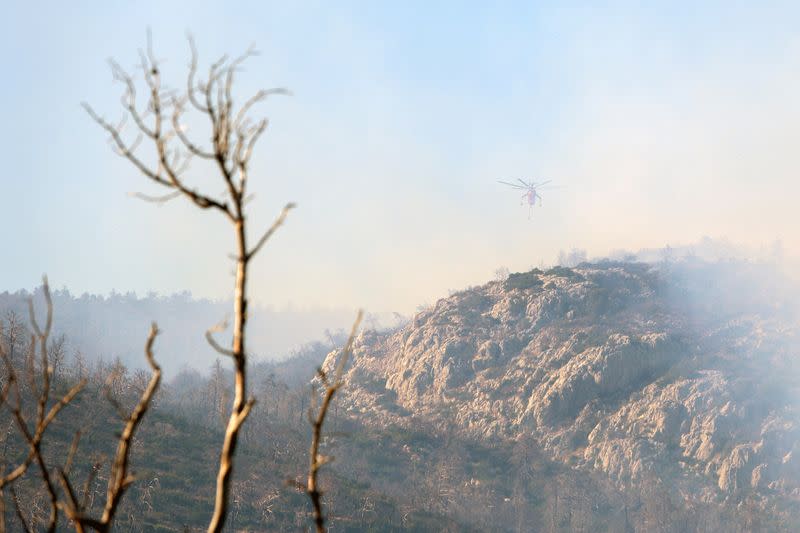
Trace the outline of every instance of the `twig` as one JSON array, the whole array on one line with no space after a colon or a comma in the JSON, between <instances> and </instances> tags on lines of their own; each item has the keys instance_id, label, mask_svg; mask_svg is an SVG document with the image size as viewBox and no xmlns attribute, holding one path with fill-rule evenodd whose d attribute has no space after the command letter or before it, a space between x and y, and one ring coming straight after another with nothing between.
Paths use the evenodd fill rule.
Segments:
<instances>
[{"instance_id":1,"label":"twig","mask_svg":"<svg viewBox=\"0 0 800 533\"><path fill-rule=\"evenodd\" d=\"M320 367L318 374L325 387L322 403L316 416L312 421L312 438L310 450L308 480L305 489L312 503L315 526L318 533L325 533L325 520L322 510L322 493L318 485L318 473L321 467L331 461L332 457L320 455L319 450L323 425L334 395L343 384L342 378L344 369L352 350L354 339L363 316L363 312L359 311L346 344L339 357L339 361L335 368L333 380L328 380L326 373ZM308 415L311 419L311 409Z\"/></svg>"},{"instance_id":2,"label":"twig","mask_svg":"<svg viewBox=\"0 0 800 533\"><path fill-rule=\"evenodd\" d=\"M213 337L213 333L217 332L221 332L225 330L228 326L227 319L223 319L222 321L207 330L205 335L208 342L214 350L223 355L230 357L234 357L234 353L232 350L226 349L219 345Z\"/></svg>"},{"instance_id":3,"label":"twig","mask_svg":"<svg viewBox=\"0 0 800 533\"><path fill-rule=\"evenodd\" d=\"M162 204L180 196L182 194L181 191L176 191L164 195L156 196L148 195L139 192L135 192L129 193L129 196L148 202Z\"/></svg>"},{"instance_id":4,"label":"twig","mask_svg":"<svg viewBox=\"0 0 800 533\"><path fill-rule=\"evenodd\" d=\"M277 218L247 255L249 259L257 253L275 232L278 228L282 226L290 210L296 207L295 202L286 204Z\"/></svg>"},{"instance_id":5,"label":"twig","mask_svg":"<svg viewBox=\"0 0 800 533\"><path fill-rule=\"evenodd\" d=\"M16 481L27 472L32 462L36 462L39 468L39 474L49 498L50 510L46 531L54 532L58 521L58 496L47 465L41 452L41 446L46 430L64 406L70 403L75 396L85 385L85 381L81 381L71 388L67 393L48 409L51 387L50 375L52 371L48 355L48 341L52 326L53 306L47 278L43 277L43 290L47 311L45 326L41 328L36 318L32 300L28 300L31 326L34 332L31 339L31 346L28 360L31 391L36 397L36 416L30 424L23 413L23 403L17 375L12 362L4 349L0 354L6 367L9 388L13 389L16 400L15 406L6 404L16 424L18 430L27 444L29 450L24 460L8 473L0 478L0 490ZM34 359L37 343L41 354L40 369L40 383L36 383ZM10 489L20 518L27 529L19 509L19 505L13 485ZM8 390L4 389L3 396L7 398Z\"/></svg>"},{"instance_id":6,"label":"twig","mask_svg":"<svg viewBox=\"0 0 800 533\"><path fill-rule=\"evenodd\" d=\"M159 331L156 324L152 323L145 347L145 356L152 371L151 379L133 411L127 418L122 432L118 440L117 450L114 461L111 466L103 513L101 519L95 519L83 514L92 478L97 470L96 466L90 473L84 491L84 501L81 507L78 507L73 489L64 470L60 472L61 483L68 496L68 500L65 506L67 514L73 522L84 527L90 527L102 533L109 531L122 498L127 489L134 480L133 476L129 472L129 457L132 440L137 428L150 407L153 397L159 386L162 372L154 357L152 348Z\"/></svg>"},{"instance_id":7,"label":"twig","mask_svg":"<svg viewBox=\"0 0 800 533\"><path fill-rule=\"evenodd\" d=\"M152 349L155 339L159 332L156 323L152 323L145 347L145 353L147 361L152 370L152 375L147 387L142 395L138 404L128 418L122 434L119 439L115 460L112 466L108 484L106 503L101 521L102 524L110 525L123 495L128 486L132 483L133 478L128 472L130 444L136 430L149 407L153 396L158 388L161 378L161 368L155 361Z\"/></svg>"},{"instance_id":8,"label":"twig","mask_svg":"<svg viewBox=\"0 0 800 533\"><path fill-rule=\"evenodd\" d=\"M69 473L76 453L78 448L79 440L80 442L81 431L77 430L74 437L69 450L67 458L64 465L63 470L65 473Z\"/></svg>"},{"instance_id":9,"label":"twig","mask_svg":"<svg viewBox=\"0 0 800 533\"><path fill-rule=\"evenodd\" d=\"M12 485L10 491L12 497L12 501L14 505L15 511L17 517L24 529L28 533L33 533L33 531L27 522L22 512L17 494Z\"/></svg>"}]
</instances>

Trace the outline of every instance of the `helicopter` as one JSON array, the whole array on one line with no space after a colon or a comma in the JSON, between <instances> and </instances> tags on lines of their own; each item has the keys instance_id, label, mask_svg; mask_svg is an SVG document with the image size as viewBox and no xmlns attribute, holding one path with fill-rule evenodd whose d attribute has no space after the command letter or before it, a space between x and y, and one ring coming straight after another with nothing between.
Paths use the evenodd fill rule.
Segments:
<instances>
[{"instance_id":1,"label":"helicopter","mask_svg":"<svg viewBox=\"0 0 800 533\"><path fill-rule=\"evenodd\" d=\"M539 191L553 180L548 180L541 182L530 181L528 182L518 178L519 184L498 180L499 183L512 187L516 189L525 191L521 199L521 206L526 200L529 208L528 218L530 219L532 213L532 209L536 204L537 199L541 208L542 203L542 197Z\"/></svg>"}]
</instances>

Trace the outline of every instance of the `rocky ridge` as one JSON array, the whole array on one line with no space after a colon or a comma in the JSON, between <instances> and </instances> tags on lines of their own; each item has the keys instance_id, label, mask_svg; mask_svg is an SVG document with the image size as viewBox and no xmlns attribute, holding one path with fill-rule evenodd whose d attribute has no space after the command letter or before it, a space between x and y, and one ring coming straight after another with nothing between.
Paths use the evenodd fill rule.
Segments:
<instances>
[{"instance_id":1,"label":"rocky ridge","mask_svg":"<svg viewBox=\"0 0 800 533\"><path fill-rule=\"evenodd\" d=\"M743 493L778 494L794 499L800 498L800 419L797 406L800 375L797 323L777 299L759 299L764 306L730 304L730 292L721 278L719 290L694 301L695 285L710 290L691 266L657 269L642 263L607 263L513 274L506 279L456 293L415 316L404 328L390 332L367 331L358 339L340 401L351 415L372 424L413 425L416 419L436 420L475 438L491 441L532 437L551 458L576 468L602 472L622 488L634 486L648 475L670 480L685 497L713 501L740 497ZM338 354L332 352L324 365L331 367Z\"/></svg>"}]
</instances>

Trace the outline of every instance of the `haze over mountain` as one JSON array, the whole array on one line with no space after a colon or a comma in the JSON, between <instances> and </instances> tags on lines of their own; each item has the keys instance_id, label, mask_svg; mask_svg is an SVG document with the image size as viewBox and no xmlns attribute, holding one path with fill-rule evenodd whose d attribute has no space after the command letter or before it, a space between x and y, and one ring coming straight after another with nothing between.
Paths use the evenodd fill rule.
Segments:
<instances>
[{"instance_id":1,"label":"haze over mountain","mask_svg":"<svg viewBox=\"0 0 800 533\"><path fill-rule=\"evenodd\" d=\"M600 472L615 488L604 492L613 509L593 512L592 525L621 519L624 503L625 520L643 527L642 517L631 518L626 498L656 482L671 494L666 501L676 514L663 516L658 530L676 531L690 519L689 530L714 531L732 530L710 516L748 506L768 530L790 530L800 526L800 290L772 263L689 260L652 265L612 261L512 274L503 280L460 291L417 314L404 328L388 333L365 332L357 343L343 402L351 417L383 427L397 425L411 429L420 421L443 424L459 434L486 443L517 443L530 440L548 458L588 477ZM629 527L618 522L609 529L620 532ZM334 352L325 363L330 369L337 358Z\"/></svg>"},{"instance_id":2,"label":"haze over mountain","mask_svg":"<svg viewBox=\"0 0 800 533\"><path fill-rule=\"evenodd\" d=\"M315 524L317 533L369 531L593 533L800 532L800 258L798 152L800 121L800 2L679 2L604 1L586 2L383 2L138 0L134 2L11 2L0 19L4 63L0 241L4 250L0 291L0 531L255 532L304 530ZM359 308L367 317L348 333Z\"/></svg>"},{"instance_id":3,"label":"haze over mountain","mask_svg":"<svg viewBox=\"0 0 800 533\"><path fill-rule=\"evenodd\" d=\"M465 288L420 309L408 322L387 328L373 322L363 327L329 418L323 453L336 456L323 480L331 527L346 530L617 532L749 531L797 531L800 521L800 289L771 248L758 260L735 259L742 249L708 241L692 247L618 253L628 259L585 262L585 251L561 253L565 266L508 274L480 286ZM66 409L62 423L84 428L86 453L107 453L99 446L115 424L108 391L130 403L143 376L112 363L115 355L134 366L141 361L141 330L155 314L165 332L156 357L171 372L144 428L133 459L144 481L133 485L119 527L148 532L158 527L202 529L209 500L210 468L191 476L219 435L228 400L224 385L233 378L224 365L217 366L197 326L225 313L226 303L193 300L186 294L163 298L123 296L74 298L63 290L54 293L56 328L74 348L86 342L87 358L103 356L107 363L86 368L69 355L59 366L56 383L62 388L82 376L90 380L89 391L77 410ZM253 319L254 340L264 342L261 321L305 325L297 338L317 332L326 342L307 345L280 362L254 361L249 374L257 403L243 439L243 469L234 485L239 497L232 523L256 532L291 528L307 520L307 503L286 480L302 471L310 388L318 364L330 371L340 356L341 332L324 333L325 322L352 319L351 314L276 313ZM9 308L25 323L24 292L0 295L6 326ZM56 433L49 448L56 458L70 445L70 433ZM19 488L33 499L36 483ZM629 260L633 255L653 258L653 264ZM86 473L90 465L82 460L77 468Z\"/></svg>"},{"instance_id":4,"label":"haze over mountain","mask_svg":"<svg viewBox=\"0 0 800 533\"><path fill-rule=\"evenodd\" d=\"M16 81L3 87L12 128L0 129L0 145L7 150L3 192L8 198L0 239L16 256L4 269L5 291L36 285L43 271L75 293L107 294L110 290L170 293L188 289L201 298L231 298L229 229L180 201L159 208L126 197L128 191L162 194L109 150L100 132L78 104L85 100L114 123L120 118L119 97L104 60L111 56L127 69L135 66L149 26L166 85L182 89L189 53L184 31L194 32L203 65L227 53L236 55L254 43L263 54L250 60L237 80L235 98L240 103L260 88L287 87L295 96L272 99L257 109L271 120L251 168L253 230L267 227L282 205L293 200L299 205L252 274L253 301L262 304L383 309L410 314L418 304L486 279L502 264L516 272L552 260L560 248L580 247L596 258L619 248L636 250L723 236L754 246L782 238L786 252L800 258L796 211L800 188L795 166L800 116L796 95L800 89L800 4L791 1L753 2L508 2L463 6L457 2L338 3L265 1L225 10L203 2L143 0L135 3L52 3L45 11L33 3L17 3L0 33L3 48L25 52L7 57ZM557 183L529 222L517 196L495 180L520 178ZM192 162L191 183L203 189L208 178L199 162Z\"/></svg>"},{"instance_id":5,"label":"haze over mountain","mask_svg":"<svg viewBox=\"0 0 800 533\"><path fill-rule=\"evenodd\" d=\"M74 297L67 289L53 291L54 311L54 334L66 336L70 356L79 350L88 361L104 359L108 362L118 358L129 368L144 368L146 364L143 354L144 341L151 322L156 321L163 332L160 338L160 351L165 372L171 377L184 366L207 372L218 356L208 344L204 336L206 331L230 315L232 307L230 302L195 299L187 292L165 296L151 295L140 297L133 293L99 296L86 294ZM274 309L254 305L251 314L250 337L254 361L286 359L293 350L309 342L327 339L352 323L356 311L344 309ZM41 289L0 293L0 317L7 318L11 312L24 324L28 324L28 299L32 296L38 303L41 299ZM393 316L376 315L373 320L382 320L388 325L392 323Z\"/></svg>"},{"instance_id":6,"label":"haze over mountain","mask_svg":"<svg viewBox=\"0 0 800 533\"><path fill-rule=\"evenodd\" d=\"M55 333L66 335L70 351L79 351L90 360L102 358L108 361L117 358L131 368L143 368L142 343L151 322L156 321L162 329L161 339L166 373L171 376L186 365L206 373L218 355L205 342L204 331L231 316L232 302L192 297L189 291L167 295L149 294L143 297L129 291L124 293L113 291L109 295L73 294L65 287L53 292L55 307ZM355 309L300 307L286 306L282 308L254 305L251 309L251 347L257 360L276 360L286 358L293 350L306 343L321 340L329 343L331 337L349 328L355 315ZM655 264L683 259L708 262L753 261L768 262L783 274L793 277L793 264L786 259L780 240L759 248L748 248L723 239L713 239L706 237L695 243L634 251L616 250L608 258L627 262L634 260ZM9 293L10 287L0 294L0 316L4 317L13 311L24 324L28 319L28 298L41 298L40 288L21 289ZM366 327L373 329L390 329L404 323L408 318L398 313L387 312L380 309L367 309ZM564 266L575 266L590 259L584 249L561 250L554 264ZM422 308L444 294L431 294L429 300L417 302L417 307ZM450 293L459 292L460 288L451 286Z\"/></svg>"}]
</instances>

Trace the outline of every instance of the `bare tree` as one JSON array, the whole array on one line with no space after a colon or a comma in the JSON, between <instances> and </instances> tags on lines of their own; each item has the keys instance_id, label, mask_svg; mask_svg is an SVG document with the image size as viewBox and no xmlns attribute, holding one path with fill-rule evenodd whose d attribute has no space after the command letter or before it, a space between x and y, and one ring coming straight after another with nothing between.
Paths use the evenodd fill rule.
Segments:
<instances>
[{"instance_id":1,"label":"bare tree","mask_svg":"<svg viewBox=\"0 0 800 533\"><path fill-rule=\"evenodd\" d=\"M307 484L303 487L312 502L315 526L318 533L323 533L325 529L325 520L322 510L322 493L319 488L318 475L320 468L331 461L331 457L319 453L323 425L335 394L343 385L343 372L352 351L353 343L361 321L363 313L359 311L346 344L340 354L332 376L328 375L322 368L318 369L318 377L324 388L322 402L315 416L313 406L309 411L309 420L312 426L312 438L309 456L309 467ZM315 400L317 396L315 392L311 397Z\"/></svg>"},{"instance_id":2,"label":"bare tree","mask_svg":"<svg viewBox=\"0 0 800 533\"><path fill-rule=\"evenodd\" d=\"M209 382L210 394L212 405L209 411L210 418L209 422L211 426L216 427L220 421L225 425L225 411L228 399L224 383L224 374L221 366L221 362L218 357L211 369L211 378Z\"/></svg>"},{"instance_id":3,"label":"bare tree","mask_svg":"<svg viewBox=\"0 0 800 533\"><path fill-rule=\"evenodd\" d=\"M214 329L207 331L207 339L215 350L234 361L234 395L220 456L213 513L208 526L208 532L221 532L226 520L236 448L241 428L254 403L247 393L247 364L246 338L248 269L253 258L282 224L294 203L287 204L271 226L252 245L248 239L247 211L249 167L254 147L267 127L267 119L254 120L249 116L253 106L274 94L288 94L284 89L260 90L237 107L232 93L234 77L244 61L256 53L252 48L234 60L224 56L211 65L206 80L197 80L198 65L196 49L190 37L191 58L185 90L180 92L167 90L162 86L160 64L156 60L148 34L147 50L140 52L140 66L147 94L145 106L138 105L135 79L115 62L111 61L111 69L115 79L125 86L122 102L125 112L123 121L116 125L105 120L87 104L83 104L90 116L109 134L112 147L152 182L168 190L164 196L136 195L148 201L163 202L182 196L200 208L217 211L232 224L236 246L236 270L234 290L234 319L231 349L221 347L213 338ZM222 198L198 191L190 185L185 175L193 158L204 160L215 166L226 191ZM183 120L189 106L207 118L210 124L210 147L188 138ZM155 149L155 161L149 165L137 151L142 139L152 143ZM138 133L131 142L125 139L124 124L129 117Z\"/></svg>"},{"instance_id":4,"label":"bare tree","mask_svg":"<svg viewBox=\"0 0 800 533\"><path fill-rule=\"evenodd\" d=\"M45 326L41 328L35 316L33 302L29 299L30 320L33 331L30 342L28 360L33 361L38 353L40 359L38 377L34 365L29 365L28 378L29 391L34 396L35 414L32 418L25 414L25 401L21 392L20 379L12 359L12 355L0 343L0 353L6 369L6 380L0 392L0 401L10 412L20 434L27 445L28 451L23 460L0 478L0 499L3 499L4 488L9 485L16 513L26 531L31 531L30 526L25 520L12 484L24 475L32 463L36 463L42 483L48 497L49 511L46 528L48 532L55 531L58 520L59 508L56 486L42 453L41 446L47 429L62 409L69 404L85 384L85 380L81 380L62 397L50 406L52 369L48 352L49 338L52 326L53 307L47 280L44 277L43 292L47 308Z\"/></svg>"},{"instance_id":5,"label":"bare tree","mask_svg":"<svg viewBox=\"0 0 800 533\"><path fill-rule=\"evenodd\" d=\"M1 336L11 362L15 363L18 357L18 353L22 347L22 343L25 336L25 329L19 317L13 311L9 311L6 315L6 324Z\"/></svg>"},{"instance_id":6,"label":"bare tree","mask_svg":"<svg viewBox=\"0 0 800 533\"><path fill-rule=\"evenodd\" d=\"M136 406L127 418L122 432L118 440L116 455L110 471L103 514L99 519L92 518L84 513L85 506L79 504L74 488L69 479L69 466L77 448L77 437L73 442L66 467L59 471L59 478L66 496L66 503L61 504L76 530L81 533L88 527L102 533L109 531L124 494L134 480L133 476L129 473L129 458L132 440L137 429L148 409L161 380L161 369L155 361L152 350L155 339L159 332L156 324L153 322L145 346L145 355L152 372L151 377Z\"/></svg>"},{"instance_id":7,"label":"bare tree","mask_svg":"<svg viewBox=\"0 0 800 533\"><path fill-rule=\"evenodd\" d=\"M19 374L8 350L0 342L0 355L4 363L7 377L0 393L0 403L9 410L20 434L27 445L28 452L24 459L0 477L0 501L5 488L9 488L18 521L25 531L31 531L38 519L30 520L26 519L13 485L24 476L32 464L36 464L47 501L46 531L53 532L58 524L59 511L63 510L78 533L88 527L101 532L109 530L124 493L133 480L129 472L130 446L136 430L151 403L160 382L161 372L152 355L152 346L158 331L156 325L152 326L145 350L147 359L153 371L151 378L136 407L126 419L124 428L118 439L117 453L109 475L107 494L103 515L100 519L94 519L84 514L89 487L100 465L95 466L86 481L81 504L69 478L69 472L78 447L80 431L76 432L64 465L55 472L47 463L42 451L45 433L62 409L67 406L86 385L86 378L82 378L59 399L51 403L53 386L54 364L60 362L61 354L50 354L49 349L54 346L60 350L58 341L53 345L49 341L53 320L53 307L48 283L45 277L42 290L47 306L45 326L41 328L35 316L32 299L29 303L32 332L28 360L33 361L38 353L38 364L28 363L28 391L33 395L35 415L31 416L25 412L30 404L23 396ZM60 481L66 501L60 500L56 478ZM0 522L0 531L5 531L5 515Z\"/></svg>"},{"instance_id":8,"label":"bare tree","mask_svg":"<svg viewBox=\"0 0 800 533\"><path fill-rule=\"evenodd\" d=\"M58 382L63 372L64 361L66 356L66 337L62 334L52 342L49 349L50 355L50 364L52 368L52 376L54 381Z\"/></svg>"},{"instance_id":9,"label":"bare tree","mask_svg":"<svg viewBox=\"0 0 800 533\"><path fill-rule=\"evenodd\" d=\"M232 95L233 78L243 61L255 53L252 49L232 61L224 57L210 66L207 79L197 81L197 53L190 38L191 57L186 88L182 95L162 88L160 66L154 56L148 34L147 50L140 53L142 74L148 95L144 107L137 104L135 79L112 61L112 73L125 87L122 101L126 119L131 119L138 133L131 143L125 140L124 121L114 126L84 103L85 110L109 135L113 148L151 181L170 190L166 196L136 195L148 201L165 202L182 195L199 208L218 211L232 224L236 246L236 272L234 288L234 323L230 349L217 343L213 334L226 329L223 324L206 331L207 342L218 352L234 360L233 404L226 426L217 475L214 509L208 525L208 532L221 532L228 516L235 453L242 427L255 402L247 393L247 362L246 339L248 269L253 258L282 224L293 204L287 204L273 223L253 245L248 240L246 208L249 164L254 146L266 128L266 120L254 121L248 117L252 107L271 94L286 93L281 89L260 91L235 108ZM161 380L161 370L153 355L153 345L159 329L153 324L145 345L145 357L152 371L148 382L143 374L138 380L144 387L129 415L114 398L129 389L120 364L112 368L104 390L125 422L117 441L117 450L110 468L101 516L93 518L89 501L94 499L94 485L102 466L96 462L88 475L81 497L70 479L70 469L81 439L77 431L63 467L49 467L40 449L45 430L60 412L88 382L83 376L58 402L50 402L53 374L63 362L63 341L49 345L59 353L48 355L48 344L52 323L52 303L46 279L43 290L47 304L47 322L42 330L30 305L32 331L29 353L25 361L29 389L35 395L36 417L25 416L19 376L14 364L16 340L12 339L10 351L0 348L6 374L0 397L0 404L8 408L29 449L27 457L0 478L0 504L4 504L3 489L10 490L19 522L25 530L32 530L40 518L26 519L13 485L36 462L48 504L47 531L55 531L62 511L76 531L110 531L124 495L134 479L130 471L130 455L134 434L151 405ZM308 480L304 487L312 502L317 531L325 530L318 476L320 468L332 459L320 453L322 429L334 396L343 383L342 377L362 316L361 311L330 375L320 368L318 378L324 387L320 408L308 410L312 428ZM217 170L226 190L221 199L190 187L184 175L193 157L209 161ZM189 105L207 118L211 126L210 148L188 139L182 120ZM146 138L155 148L155 161L151 164L138 154L137 148ZM0 508L0 532L5 530L5 516ZM36 361L37 346L40 351L40 361ZM13 395L17 402L7 401Z\"/></svg>"}]
</instances>

